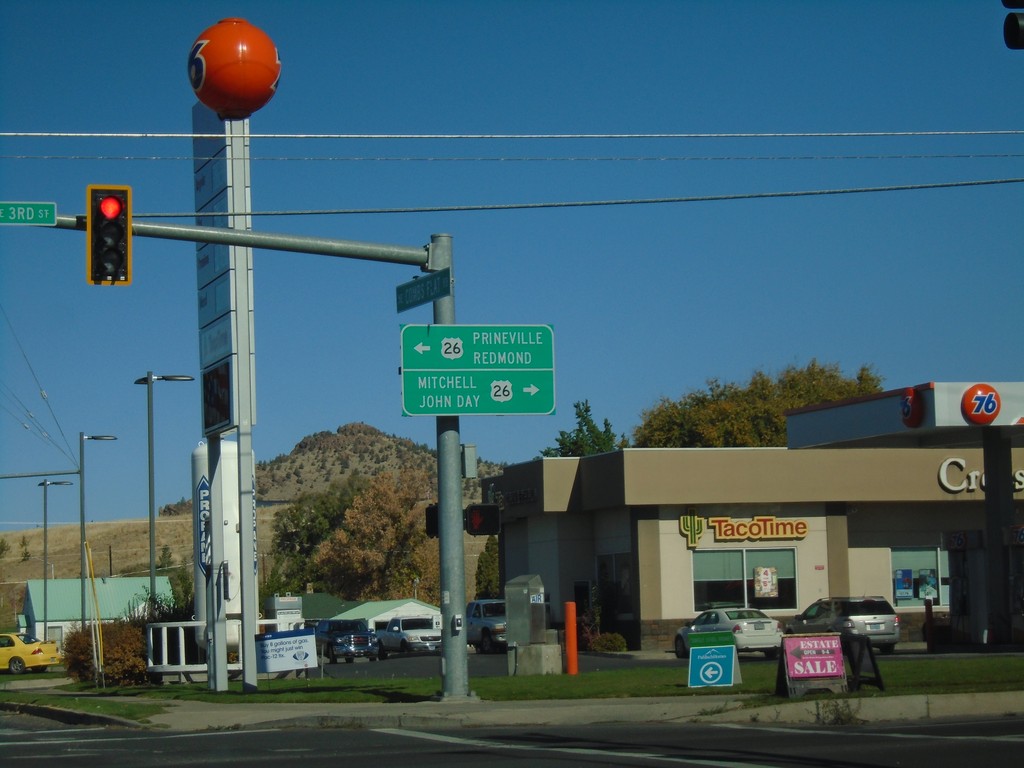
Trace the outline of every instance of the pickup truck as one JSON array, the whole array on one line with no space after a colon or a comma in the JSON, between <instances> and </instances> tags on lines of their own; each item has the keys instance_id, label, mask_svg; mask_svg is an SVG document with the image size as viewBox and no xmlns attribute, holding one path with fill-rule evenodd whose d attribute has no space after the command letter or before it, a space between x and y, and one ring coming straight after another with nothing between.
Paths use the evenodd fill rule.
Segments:
<instances>
[{"instance_id":1,"label":"pickup truck","mask_svg":"<svg viewBox=\"0 0 1024 768\"><path fill-rule=\"evenodd\" d=\"M424 617L393 617L388 623L385 629L377 631L378 647L378 659L386 659L389 653L396 652L425 651L438 651L441 647L441 635L440 616L426 616Z\"/></svg>"},{"instance_id":2,"label":"pickup truck","mask_svg":"<svg viewBox=\"0 0 1024 768\"><path fill-rule=\"evenodd\" d=\"M334 663L340 658L344 658L347 663L352 663L358 657L366 657L373 661L378 657L378 643L375 633L369 629L366 622L361 620L350 620L328 619L318 622L315 633L315 640L319 656L327 655L330 663Z\"/></svg>"},{"instance_id":3,"label":"pickup truck","mask_svg":"<svg viewBox=\"0 0 1024 768\"><path fill-rule=\"evenodd\" d=\"M505 601L501 599L484 599L470 602L467 606L466 613L466 628L467 644L473 645L479 653L491 653L507 649L507 625Z\"/></svg>"}]
</instances>

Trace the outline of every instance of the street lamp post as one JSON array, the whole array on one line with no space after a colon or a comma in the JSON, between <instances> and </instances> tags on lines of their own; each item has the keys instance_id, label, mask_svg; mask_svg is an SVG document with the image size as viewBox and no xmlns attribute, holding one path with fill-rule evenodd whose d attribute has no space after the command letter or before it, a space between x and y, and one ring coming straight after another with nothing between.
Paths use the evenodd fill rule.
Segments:
<instances>
[{"instance_id":1,"label":"street lamp post","mask_svg":"<svg viewBox=\"0 0 1024 768\"><path fill-rule=\"evenodd\" d=\"M193 381L194 377L186 375L154 375L153 371L148 371L146 376L138 378L134 383L138 385L145 385L147 389L147 407L148 457L149 509L149 565L150 587L150 604L152 605L156 597L155 521L156 517L155 506L154 451L153 406L153 382L158 381Z\"/></svg>"},{"instance_id":2,"label":"street lamp post","mask_svg":"<svg viewBox=\"0 0 1024 768\"><path fill-rule=\"evenodd\" d=\"M86 440L112 441L118 439L114 436L106 435L90 435L80 432L79 449L79 459L80 497L79 501L80 511L80 556L81 560L80 571L81 605L81 627L84 632L86 624L86 579L87 575L86 562L85 493L85 455L84 446Z\"/></svg>"},{"instance_id":3,"label":"street lamp post","mask_svg":"<svg viewBox=\"0 0 1024 768\"><path fill-rule=\"evenodd\" d=\"M47 572L48 558L48 487L52 485L69 486L73 484L69 481L54 481L45 479L37 485L43 488L43 633L42 640L46 642L48 631L48 576Z\"/></svg>"}]
</instances>

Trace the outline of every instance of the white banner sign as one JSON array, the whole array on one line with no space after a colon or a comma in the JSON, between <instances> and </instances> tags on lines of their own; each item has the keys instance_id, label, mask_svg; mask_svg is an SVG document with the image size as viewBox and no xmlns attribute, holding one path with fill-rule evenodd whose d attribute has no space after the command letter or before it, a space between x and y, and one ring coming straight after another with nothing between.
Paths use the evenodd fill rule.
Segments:
<instances>
[{"instance_id":1,"label":"white banner sign","mask_svg":"<svg viewBox=\"0 0 1024 768\"><path fill-rule=\"evenodd\" d=\"M315 633L312 629L265 633L256 635L257 672L262 673L283 672L302 669L317 665Z\"/></svg>"}]
</instances>

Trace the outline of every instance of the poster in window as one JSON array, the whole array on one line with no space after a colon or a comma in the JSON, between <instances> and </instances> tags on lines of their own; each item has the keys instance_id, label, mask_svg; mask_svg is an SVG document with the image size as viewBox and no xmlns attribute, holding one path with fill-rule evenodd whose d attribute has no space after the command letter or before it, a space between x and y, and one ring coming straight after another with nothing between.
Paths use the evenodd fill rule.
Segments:
<instances>
[{"instance_id":1,"label":"poster in window","mask_svg":"<svg viewBox=\"0 0 1024 768\"><path fill-rule=\"evenodd\" d=\"M775 598L779 597L777 568L773 566L769 567L757 566L754 569L754 586L755 598Z\"/></svg>"},{"instance_id":2,"label":"poster in window","mask_svg":"<svg viewBox=\"0 0 1024 768\"><path fill-rule=\"evenodd\" d=\"M921 599L936 599L938 596L938 584L937 573L935 569L920 569L919 574L919 592L918 597Z\"/></svg>"},{"instance_id":3,"label":"poster in window","mask_svg":"<svg viewBox=\"0 0 1024 768\"><path fill-rule=\"evenodd\" d=\"M913 590L913 573L912 569L896 569L895 574L895 597L898 599L909 599L914 597Z\"/></svg>"}]
</instances>

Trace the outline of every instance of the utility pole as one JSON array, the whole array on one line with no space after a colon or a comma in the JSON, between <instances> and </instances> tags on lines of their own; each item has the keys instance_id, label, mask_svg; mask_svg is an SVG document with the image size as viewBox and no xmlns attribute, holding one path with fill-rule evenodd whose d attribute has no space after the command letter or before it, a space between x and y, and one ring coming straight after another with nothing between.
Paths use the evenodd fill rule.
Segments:
<instances>
[{"instance_id":1,"label":"utility pole","mask_svg":"<svg viewBox=\"0 0 1024 768\"><path fill-rule=\"evenodd\" d=\"M459 416L437 416L436 423L438 462L438 504L442 637L442 700L449 701L469 696L467 644L461 639L463 631L462 624L466 601L462 506L462 479ZM429 269L433 271L452 269L452 244L450 235L438 234L431 237ZM455 303L453 293L433 301L434 324L455 325Z\"/></svg>"}]
</instances>

